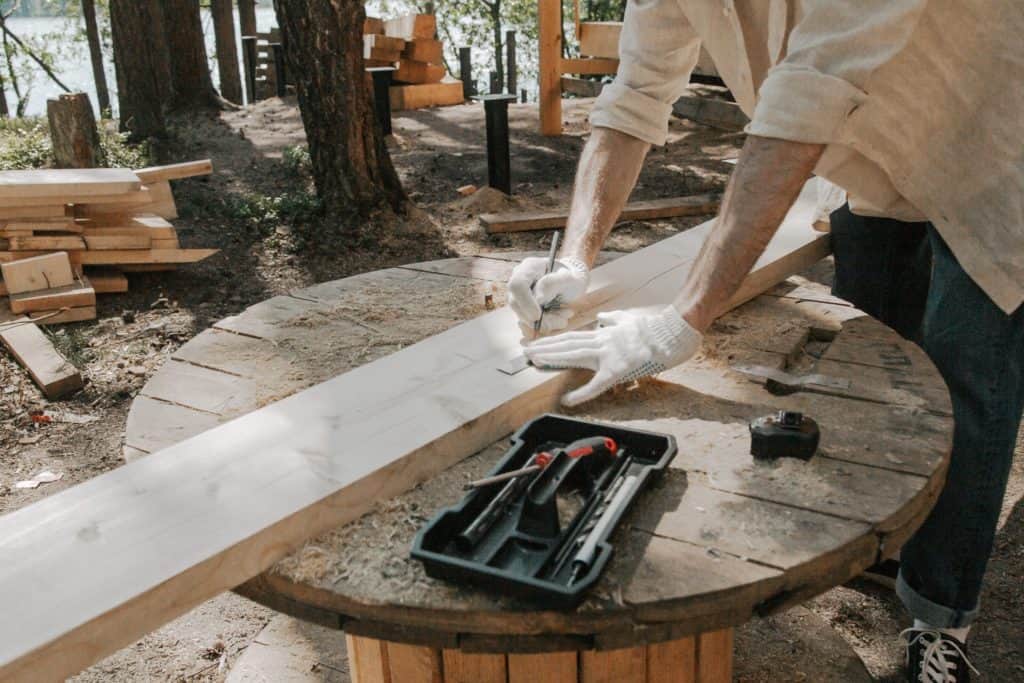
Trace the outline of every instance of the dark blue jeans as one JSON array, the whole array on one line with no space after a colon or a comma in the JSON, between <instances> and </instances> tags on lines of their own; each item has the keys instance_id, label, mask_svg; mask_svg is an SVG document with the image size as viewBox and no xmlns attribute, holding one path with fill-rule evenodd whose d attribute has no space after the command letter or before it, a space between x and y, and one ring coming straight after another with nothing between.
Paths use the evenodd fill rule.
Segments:
<instances>
[{"instance_id":1,"label":"dark blue jeans","mask_svg":"<svg viewBox=\"0 0 1024 683\"><path fill-rule=\"evenodd\" d=\"M955 422L952 456L946 484L931 515L901 550L897 593L913 617L939 628L960 627L970 624L977 614L982 581L993 544L1024 404L1024 306L1008 316L965 273L932 224L856 216L845 206L832 214L831 221L836 270L833 292L894 328L903 336L919 343L937 367L950 390Z\"/></svg>"}]
</instances>

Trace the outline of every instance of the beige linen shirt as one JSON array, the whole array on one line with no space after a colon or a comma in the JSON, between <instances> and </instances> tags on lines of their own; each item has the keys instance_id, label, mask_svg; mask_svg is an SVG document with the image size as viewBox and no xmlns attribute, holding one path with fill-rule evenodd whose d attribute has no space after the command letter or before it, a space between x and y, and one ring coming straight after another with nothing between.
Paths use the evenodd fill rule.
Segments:
<instances>
[{"instance_id":1,"label":"beige linen shirt","mask_svg":"<svg viewBox=\"0 0 1024 683\"><path fill-rule=\"evenodd\" d=\"M1024 303L1024 3L1019 0L629 0L620 42L620 66L614 82L605 87L591 114L591 125L616 129L656 145L664 144L672 103L685 91L702 43L742 109L752 118L747 132L760 136L828 145L815 171L848 191L854 212L911 221L927 219L933 223L969 275L1008 314Z\"/></svg>"}]
</instances>

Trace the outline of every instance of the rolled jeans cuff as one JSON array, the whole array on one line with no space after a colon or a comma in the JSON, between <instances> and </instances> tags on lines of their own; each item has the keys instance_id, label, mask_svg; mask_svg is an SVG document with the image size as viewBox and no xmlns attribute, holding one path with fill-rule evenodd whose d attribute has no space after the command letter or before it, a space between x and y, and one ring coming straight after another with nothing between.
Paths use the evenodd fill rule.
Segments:
<instances>
[{"instance_id":1,"label":"rolled jeans cuff","mask_svg":"<svg viewBox=\"0 0 1024 683\"><path fill-rule=\"evenodd\" d=\"M978 615L980 605L976 604L974 608L966 611L950 608L931 601L920 594L908 584L901 569L896 584L896 592L901 601L912 617L925 623L935 628L962 628L971 625Z\"/></svg>"}]
</instances>

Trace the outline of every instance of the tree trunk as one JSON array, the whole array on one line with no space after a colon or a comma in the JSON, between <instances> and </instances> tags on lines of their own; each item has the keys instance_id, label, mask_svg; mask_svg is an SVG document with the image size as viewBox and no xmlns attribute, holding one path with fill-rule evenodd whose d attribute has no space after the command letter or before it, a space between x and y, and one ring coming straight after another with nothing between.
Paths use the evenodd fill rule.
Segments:
<instances>
[{"instance_id":1,"label":"tree trunk","mask_svg":"<svg viewBox=\"0 0 1024 683\"><path fill-rule=\"evenodd\" d=\"M10 113L6 97L6 84L2 75L0 75L0 118L9 118Z\"/></svg>"},{"instance_id":2,"label":"tree trunk","mask_svg":"<svg viewBox=\"0 0 1024 683\"><path fill-rule=\"evenodd\" d=\"M171 69L171 90L170 109L220 108L221 101L213 86L208 64L200 13L199 0L161 0L164 12L164 22Z\"/></svg>"},{"instance_id":3,"label":"tree trunk","mask_svg":"<svg viewBox=\"0 0 1024 683\"><path fill-rule=\"evenodd\" d=\"M110 0L110 15L118 89L120 125L122 130L128 130L134 140L165 135L164 104L170 97L170 66L163 24L163 13L158 0Z\"/></svg>"},{"instance_id":4,"label":"tree trunk","mask_svg":"<svg viewBox=\"0 0 1024 683\"><path fill-rule=\"evenodd\" d=\"M234 14L232 6L232 0L211 0L210 8L214 25L218 70L220 77L221 94L228 100L235 103L241 104L243 100L238 58L238 49L235 33Z\"/></svg>"},{"instance_id":5,"label":"tree trunk","mask_svg":"<svg viewBox=\"0 0 1024 683\"><path fill-rule=\"evenodd\" d=\"M495 65L495 70L497 74L497 79L499 83L504 83L503 51L503 47L501 39L501 0L494 0L490 6L492 25L494 43ZM497 90L500 94L501 89Z\"/></svg>"},{"instance_id":6,"label":"tree trunk","mask_svg":"<svg viewBox=\"0 0 1024 683\"><path fill-rule=\"evenodd\" d=\"M362 33L365 14L363 0L275 0L288 71L293 75L309 147L317 190L326 210L333 215L367 211L372 207L390 205L395 211L403 211L407 200L386 148L382 131L374 116L370 86L362 56Z\"/></svg>"},{"instance_id":7,"label":"tree trunk","mask_svg":"<svg viewBox=\"0 0 1024 683\"><path fill-rule=\"evenodd\" d=\"M63 94L58 97L47 101L47 113L54 157L57 168L95 168L103 165L103 156L96 121L88 95L84 93Z\"/></svg>"},{"instance_id":8,"label":"tree trunk","mask_svg":"<svg viewBox=\"0 0 1024 683\"><path fill-rule=\"evenodd\" d=\"M81 0L81 4L89 48L99 108L101 115L108 115L111 110L111 106L103 62L101 45L95 9L95 0Z\"/></svg>"},{"instance_id":9,"label":"tree trunk","mask_svg":"<svg viewBox=\"0 0 1024 683\"><path fill-rule=\"evenodd\" d=\"M256 35L257 29L257 25L255 7L255 0L238 0L240 30L243 37Z\"/></svg>"}]
</instances>

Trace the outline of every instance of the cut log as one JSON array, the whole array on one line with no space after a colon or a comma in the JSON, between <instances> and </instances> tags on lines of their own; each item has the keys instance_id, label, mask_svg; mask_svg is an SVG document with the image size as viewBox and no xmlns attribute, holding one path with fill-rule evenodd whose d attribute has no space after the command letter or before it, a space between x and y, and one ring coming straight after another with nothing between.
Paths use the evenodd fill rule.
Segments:
<instances>
[{"instance_id":1,"label":"cut log","mask_svg":"<svg viewBox=\"0 0 1024 683\"><path fill-rule=\"evenodd\" d=\"M399 61L397 70L393 73L393 78L396 82L412 84L428 84L439 83L445 75L445 69L441 66L420 62L416 62L403 59Z\"/></svg>"},{"instance_id":2,"label":"cut log","mask_svg":"<svg viewBox=\"0 0 1024 683\"><path fill-rule=\"evenodd\" d=\"M24 318L8 322L0 323L0 341L26 370L48 400L54 400L83 387L83 380L78 370L62 357L50 341L36 325Z\"/></svg>"},{"instance_id":3,"label":"cut log","mask_svg":"<svg viewBox=\"0 0 1024 683\"><path fill-rule=\"evenodd\" d=\"M622 22L581 22L579 26L579 49L580 55L588 57L618 59L619 54L618 50L619 40L622 28Z\"/></svg>"},{"instance_id":4,"label":"cut log","mask_svg":"<svg viewBox=\"0 0 1024 683\"><path fill-rule=\"evenodd\" d=\"M13 313L18 314L30 312L51 311L66 307L73 308L96 305L96 292L89 282L84 279L67 286L14 294L10 296L10 308Z\"/></svg>"},{"instance_id":5,"label":"cut log","mask_svg":"<svg viewBox=\"0 0 1024 683\"><path fill-rule=\"evenodd\" d=\"M264 408L0 517L0 605L19 618L0 621L0 678L17 681L62 679L217 594L262 572L310 538L360 516L379 503L433 476L510 432L531 417L555 408L562 392L584 378L575 372L543 372L532 367L510 376L497 370L522 351L514 312L504 307ZM590 325L598 312L630 306L663 306L675 297L711 228L710 222L595 269L572 326ZM810 228L817 195L813 184L786 218L778 237L802 255L799 265L770 249L751 272L760 282L776 282L811 265L828 251L828 237ZM338 443L372 443L374 448L340 453ZM165 511L177 511L171 524Z\"/></svg>"},{"instance_id":6,"label":"cut log","mask_svg":"<svg viewBox=\"0 0 1024 683\"><path fill-rule=\"evenodd\" d=\"M408 60L433 64L442 64L443 45L441 41L432 39L417 39L407 42L402 52L402 58Z\"/></svg>"},{"instance_id":7,"label":"cut log","mask_svg":"<svg viewBox=\"0 0 1024 683\"><path fill-rule=\"evenodd\" d=\"M720 202L720 195L697 195L693 196L633 202L626 205L619 218L619 222L671 217L708 215L717 212ZM568 211L515 212L482 214L479 218L480 223L488 233L514 232L565 227L568 216Z\"/></svg>"},{"instance_id":8,"label":"cut log","mask_svg":"<svg viewBox=\"0 0 1024 683\"><path fill-rule=\"evenodd\" d=\"M69 93L47 100L47 114L54 158L57 168L72 169L86 169L104 165L104 158L92 105L86 93Z\"/></svg>"},{"instance_id":9,"label":"cut log","mask_svg":"<svg viewBox=\"0 0 1024 683\"><path fill-rule=\"evenodd\" d=\"M6 206L33 205L41 202L25 200L49 200L48 204L75 203L67 197L88 201L89 195L118 195L138 192L142 183L133 171L125 169L98 169L55 169L0 171L0 197Z\"/></svg>"},{"instance_id":10,"label":"cut log","mask_svg":"<svg viewBox=\"0 0 1024 683\"><path fill-rule=\"evenodd\" d=\"M436 20L434 15L426 14L410 14L385 21L385 35L392 37L401 38L405 40L428 39L436 38Z\"/></svg>"},{"instance_id":11,"label":"cut log","mask_svg":"<svg viewBox=\"0 0 1024 683\"><path fill-rule=\"evenodd\" d=\"M75 281L68 254L62 252L19 259L15 258L0 264L0 269L8 294L14 294L70 285Z\"/></svg>"},{"instance_id":12,"label":"cut log","mask_svg":"<svg viewBox=\"0 0 1024 683\"><path fill-rule=\"evenodd\" d=\"M143 184L149 185L164 181L167 181L211 174L213 170L212 162L208 159L146 168L134 171Z\"/></svg>"},{"instance_id":13,"label":"cut log","mask_svg":"<svg viewBox=\"0 0 1024 683\"><path fill-rule=\"evenodd\" d=\"M392 111L410 110L436 106L443 106L461 104L465 101L462 82L452 79L433 84L391 86L389 91Z\"/></svg>"}]
</instances>

